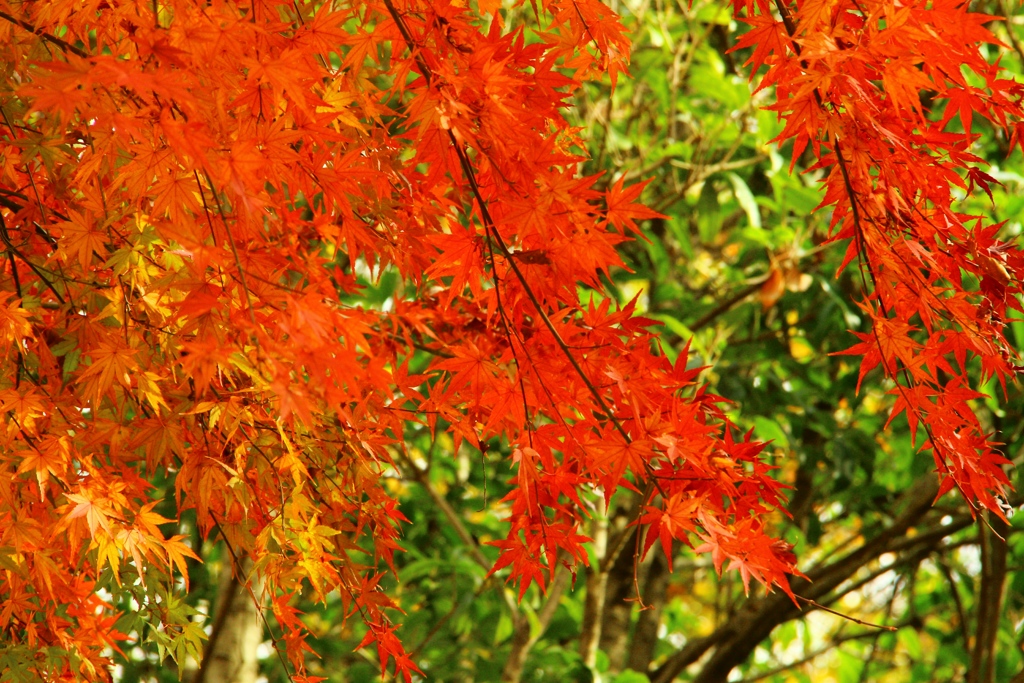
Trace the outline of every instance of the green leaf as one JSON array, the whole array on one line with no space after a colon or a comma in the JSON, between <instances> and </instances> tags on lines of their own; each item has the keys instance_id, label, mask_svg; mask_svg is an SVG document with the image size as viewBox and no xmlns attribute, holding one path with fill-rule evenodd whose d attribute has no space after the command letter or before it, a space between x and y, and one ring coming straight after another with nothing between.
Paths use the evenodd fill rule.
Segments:
<instances>
[{"instance_id":1,"label":"green leaf","mask_svg":"<svg viewBox=\"0 0 1024 683\"><path fill-rule=\"evenodd\" d=\"M732 184L735 198L746 214L750 225L756 228L762 228L760 209L754 196L746 182L737 174L733 172L728 172L727 176Z\"/></svg>"},{"instance_id":2,"label":"green leaf","mask_svg":"<svg viewBox=\"0 0 1024 683\"><path fill-rule=\"evenodd\" d=\"M522 611L525 615L529 623L530 629L530 636L531 640L539 639L543 631L543 627L537 615L535 610L528 606L524 602L522 605Z\"/></svg>"},{"instance_id":3,"label":"green leaf","mask_svg":"<svg viewBox=\"0 0 1024 683\"><path fill-rule=\"evenodd\" d=\"M497 645L508 639L512 634L514 629L512 620L507 613L503 612L499 615L492 644Z\"/></svg>"},{"instance_id":4,"label":"green leaf","mask_svg":"<svg viewBox=\"0 0 1024 683\"><path fill-rule=\"evenodd\" d=\"M762 416L756 416L754 419L756 432L761 440L768 441L772 441L775 446L788 450L790 446L789 438L778 421Z\"/></svg>"},{"instance_id":5,"label":"green leaf","mask_svg":"<svg viewBox=\"0 0 1024 683\"><path fill-rule=\"evenodd\" d=\"M841 648L836 651L839 664L834 671L838 674L839 683L858 683L861 677L861 672L865 664L861 659L850 654Z\"/></svg>"},{"instance_id":6,"label":"green leaf","mask_svg":"<svg viewBox=\"0 0 1024 683\"><path fill-rule=\"evenodd\" d=\"M917 632L914 628L903 628L897 632L897 640L906 650L909 656L913 659L919 659L922 655L923 651L919 636Z\"/></svg>"}]
</instances>

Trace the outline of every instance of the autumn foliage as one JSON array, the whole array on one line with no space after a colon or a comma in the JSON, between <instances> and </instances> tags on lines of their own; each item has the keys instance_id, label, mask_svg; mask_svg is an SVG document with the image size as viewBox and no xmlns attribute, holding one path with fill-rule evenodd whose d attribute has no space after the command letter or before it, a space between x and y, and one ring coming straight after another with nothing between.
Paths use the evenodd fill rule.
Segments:
<instances>
[{"instance_id":1,"label":"autumn foliage","mask_svg":"<svg viewBox=\"0 0 1024 683\"><path fill-rule=\"evenodd\" d=\"M775 85L778 102L771 107L787 120L780 140L792 139L794 160L810 145L825 175L822 207L832 210L833 240L847 240L846 264L855 261L872 294L860 305L872 326L847 353L862 356L860 378L879 365L893 384L893 417L905 411L913 435L922 430L923 448L932 451L942 482L939 495L957 486L968 501L998 512L997 496L1009 482L1001 466L1008 463L979 422L969 402L983 395L972 388L969 371L1003 386L1022 369L1002 332L1011 314L1023 311L1020 300L1024 253L999 237L999 225L956 211L957 192L987 191L997 181L983 171L984 161L971 153L973 115L987 118L1009 135L1009 149L1024 142L1023 87L986 60L979 47L998 42L984 26L992 17L968 12L968 3L803 2L792 8L762 0L738 5L753 28L737 44L753 48L752 67L769 65L760 86Z\"/></svg>"},{"instance_id":2,"label":"autumn foliage","mask_svg":"<svg viewBox=\"0 0 1024 683\"><path fill-rule=\"evenodd\" d=\"M292 604L298 592L340 595L350 616L363 621L384 665L407 678L416 668L399 641L392 602L378 586L400 547L402 512L382 484L411 421L423 422L489 457L510 453L509 525L494 572L507 568L520 591L548 581L554 564L587 562L582 520L621 487L635 492L635 519L648 527L643 549L685 542L750 579L787 591L796 558L764 527L781 491L753 436L737 432L684 353L672 364L660 350L655 324L600 294L621 242L642 236L638 222L657 216L639 202L642 186L578 174L584 135L565 118L573 93L589 78L625 78L629 49L619 19L597 0L553 0L511 10L494 1L395 0L345 3L64 1L1 4L0 232L4 254L0 296L0 630L8 659L46 679L107 677L107 653L146 633L176 658L200 650L201 630L174 595L195 556L178 524L188 514L205 536L223 538L233 559L250 558L267 588L267 616L301 681L306 631ZM970 151L972 113L992 119L1020 143L1021 87L984 59L985 20L957 3L868 0L770 5L760 0L734 8L753 28L740 39L761 87L774 86L794 161L810 149L824 175L823 206L871 294L860 304L872 327L848 353L862 356L862 375L881 365L904 412L950 487L993 511L1006 481L997 447L970 409L978 379L1010 380L1018 369L1002 330L1018 303L1024 255L999 238L999 227L955 211L957 194L994 183ZM362 281L396 273L399 293L375 306L359 299ZM120 615L99 590L134 597L140 614ZM153 510L168 499L179 520Z\"/></svg>"}]
</instances>

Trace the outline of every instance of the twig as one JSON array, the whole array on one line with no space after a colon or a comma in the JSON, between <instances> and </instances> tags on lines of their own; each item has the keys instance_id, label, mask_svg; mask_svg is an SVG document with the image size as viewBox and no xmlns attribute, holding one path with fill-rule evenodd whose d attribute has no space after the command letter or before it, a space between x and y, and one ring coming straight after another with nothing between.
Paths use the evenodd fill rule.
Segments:
<instances>
[{"instance_id":1,"label":"twig","mask_svg":"<svg viewBox=\"0 0 1024 683\"><path fill-rule=\"evenodd\" d=\"M65 52L69 52L83 58L88 58L91 56L84 51L59 38L5 12L0 11L0 18L18 26L27 31L36 35L58 47Z\"/></svg>"},{"instance_id":2,"label":"twig","mask_svg":"<svg viewBox=\"0 0 1024 683\"><path fill-rule=\"evenodd\" d=\"M806 664L820 656L836 648L840 645L847 642L869 638L874 638L878 635L877 631L871 630L836 637L830 643L815 650L795 661L779 665L773 668L740 680L735 683L753 683L776 675ZM911 622L904 622L895 627L898 629L910 626Z\"/></svg>"},{"instance_id":3,"label":"twig","mask_svg":"<svg viewBox=\"0 0 1024 683\"><path fill-rule=\"evenodd\" d=\"M19 258L29 266L46 286L55 296L62 305L66 303L65 299L58 291L53 284L41 271L38 267L15 247L10 239L7 227L2 214L0 214L0 238L7 248L9 253L11 253Z\"/></svg>"},{"instance_id":4,"label":"twig","mask_svg":"<svg viewBox=\"0 0 1024 683\"><path fill-rule=\"evenodd\" d=\"M430 484L426 471L420 469L405 453L400 451L400 458L406 465L408 470L412 472L415 479L424 489L445 517L454 528L458 536L469 549L474 561L486 570L490 569L492 564L482 553L478 543L468 531L459 516L443 496Z\"/></svg>"},{"instance_id":5,"label":"twig","mask_svg":"<svg viewBox=\"0 0 1024 683\"><path fill-rule=\"evenodd\" d=\"M204 171L204 175L208 183L226 234L240 278L240 283L245 293L249 316L254 328L253 333L258 348L259 344L258 337L255 337L255 332L258 327L255 316L250 290L247 284L245 271L242 265L236 245L227 220L224 209L213 182L208 173Z\"/></svg>"},{"instance_id":6,"label":"twig","mask_svg":"<svg viewBox=\"0 0 1024 683\"><path fill-rule=\"evenodd\" d=\"M476 179L475 171L465 149L452 130L447 130L449 137L479 210L486 231L504 258L557 345L600 409L628 445L632 440L593 382L582 368L566 342L564 341L497 228ZM391 0L383 1L411 51L414 43L407 26ZM414 52L414 58L421 70L428 85L432 82L432 72L419 53ZM664 496L664 491L654 476L650 463L645 461L644 466L659 493Z\"/></svg>"},{"instance_id":7,"label":"twig","mask_svg":"<svg viewBox=\"0 0 1024 683\"><path fill-rule=\"evenodd\" d=\"M856 618L833 609L819 603L814 600L798 595L796 595L797 600L802 601L813 607L824 611L856 624L887 631L897 631L898 628L894 626L876 624Z\"/></svg>"},{"instance_id":8,"label":"twig","mask_svg":"<svg viewBox=\"0 0 1024 683\"><path fill-rule=\"evenodd\" d=\"M762 287L763 282L756 282L741 290L721 303L713 309L702 316L690 326L690 331L695 332L706 326L717 318L726 313Z\"/></svg>"}]
</instances>

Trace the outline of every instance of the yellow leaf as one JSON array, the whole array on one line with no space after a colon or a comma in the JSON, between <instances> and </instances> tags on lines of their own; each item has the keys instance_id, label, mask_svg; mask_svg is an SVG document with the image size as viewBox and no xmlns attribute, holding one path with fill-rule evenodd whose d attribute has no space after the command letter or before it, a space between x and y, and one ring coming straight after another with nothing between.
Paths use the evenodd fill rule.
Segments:
<instances>
[{"instance_id":1,"label":"yellow leaf","mask_svg":"<svg viewBox=\"0 0 1024 683\"><path fill-rule=\"evenodd\" d=\"M121 584L119 576L119 563L120 557L116 542L108 536L101 536L96 541L98 552L96 571L100 573L105 563L109 563L111 567L115 579L119 586Z\"/></svg>"},{"instance_id":2,"label":"yellow leaf","mask_svg":"<svg viewBox=\"0 0 1024 683\"><path fill-rule=\"evenodd\" d=\"M210 411L214 406L218 405L218 401L203 401L184 413L185 415L201 414Z\"/></svg>"},{"instance_id":3,"label":"yellow leaf","mask_svg":"<svg viewBox=\"0 0 1024 683\"><path fill-rule=\"evenodd\" d=\"M109 535L111 531L106 512L97 506L93 500L86 496L81 494L68 494L66 499L78 505L69 513L68 518L73 519L85 516L91 534L95 539L97 530L101 528Z\"/></svg>"},{"instance_id":4,"label":"yellow leaf","mask_svg":"<svg viewBox=\"0 0 1024 683\"><path fill-rule=\"evenodd\" d=\"M21 307L19 299L11 297L4 301L0 300L0 347L7 349L11 344L19 345L24 338L33 338L31 325L29 322L30 312Z\"/></svg>"},{"instance_id":5,"label":"yellow leaf","mask_svg":"<svg viewBox=\"0 0 1024 683\"><path fill-rule=\"evenodd\" d=\"M112 386L115 380L126 388L130 388L132 374L137 368L137 364L134 359L135 349L118 344L103 342L89 352L92 362L77 379L83 386L83 393L97 405L102 397Z\"/></svg>"},{"instance_id":6,"label":"yellow leaf","mask_svg":"<svg viewBox=\"0 0 1024 683\"><path fill-rule=\"evenodd\" d=\"M164 399L158 383L161 378L155 373L148 371L137 375L139 398L150 404L154 411L159 413L161 405L164 409L169 409Z\"/></svg>"},{"instance_id":7,"label":"yellow leaf","mask_svg":"<svg viewBox=\"0 0 1024 683\"><path fill-rule=\"evenodd\" d=\"M189 557L197 561L202 561L183 541L186 537L182 535L176 535L163 542L162 547L167 552L169 565L176 567L183 578L185 582L185 590L188 591L188 572L185 558Z\"/></svg>"},{"instance_id":8,"label":"yellow leaf","mask_svg":"<svg viewBox=\"0 0 1024 683\"><path fill-rule=\"evenodd\" d=\"M19 473L33 471L35 472L40 493L40 501L45 500L45 493L44 486L48 480L50 475L60 478L64 475L67 465L71 461L69 436L65 435L60 437L47 437L39 442L35 448L27 450L21 463L18 468Z\"/></svg>"},{"instance_id":9,"label":"yellow leaf","mask_svg":"<svg viewBox=\"0 0 1024 683\"><path fill-rule=\"evenodd\" d=\"M161 541L163 541L163 535L158 526L174 521L152 511L159 501L155 501L143 506L137 514L135 518L135 525L149 536Z\"/></svg>"}]
</instances>

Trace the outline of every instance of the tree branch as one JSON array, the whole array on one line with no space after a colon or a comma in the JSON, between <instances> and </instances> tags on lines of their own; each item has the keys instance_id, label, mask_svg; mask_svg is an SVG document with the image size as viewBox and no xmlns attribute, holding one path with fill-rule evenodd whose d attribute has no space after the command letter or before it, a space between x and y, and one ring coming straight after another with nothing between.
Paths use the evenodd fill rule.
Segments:
<instances>
[{"instance_id":1,"label":"tree branch","mask_svg":"<svg viewBox=\"0 0 1024 683\"><path fill-rule=\"evenodd\" d=\"M44 40L56 46L63 51L84 58L88 58L91 56L84 51L57 37L38 28L27 22L0 10L0 18L38 36Z\"/></svg>"},{"instance_id":2,"label":"tree branch","mask_svg":"<svg viewBox=\"0 0 1024 683\"><path fill-rule=\"evenodd\" d=\"M780 665L749 677L741 679L735 683L753 683L776 675L806 664L847 642L873 638L879 633L875 630L866 630L855 633L836 637L828 644L817 649L795 661ZM909 620L893 626L896 630L913 625Z\"/></svg>"},{"instance_id":3,"label":"tree branch","mask_svg":"<svg viewBox=\"0 0 1024 683\"><path fill-rule=\"evenodd\" d=\"M724 683L732 669L739 663L745 661L753 651L778 625L799 617L803 613L789 598L779 593L774 593L761 598L747 601L746 605L708 637L695 641L673 655L649 676L653 683L669 683L713 647L714 652L694 679L694 683ZM902 496L896 507L897 513L891 525L857 548L830 565L817 567L808 572L808 579L793 579L791 589L805 599L829 601L825 598L861 568L883 554L927 513L938 490L937 478L932 474L919 480Z\"/></svg>"},{"instance_id":4,"label":"tree branch","mask_svg":"<svg viewBox=\"0 0 1024 683\"><path fill-rule=\"evenodd\" d=\"M543 602L537 613L536 629L527 618L519 618L515 624L512 639L512 647L502 672L501 679L502 683L518 683L521 679L526 659L533 646L539 641L557 610L561 597L569 583L570 572L562 566L555 566L555 576L549 586Z\"/></svg>"}]
</instances>

